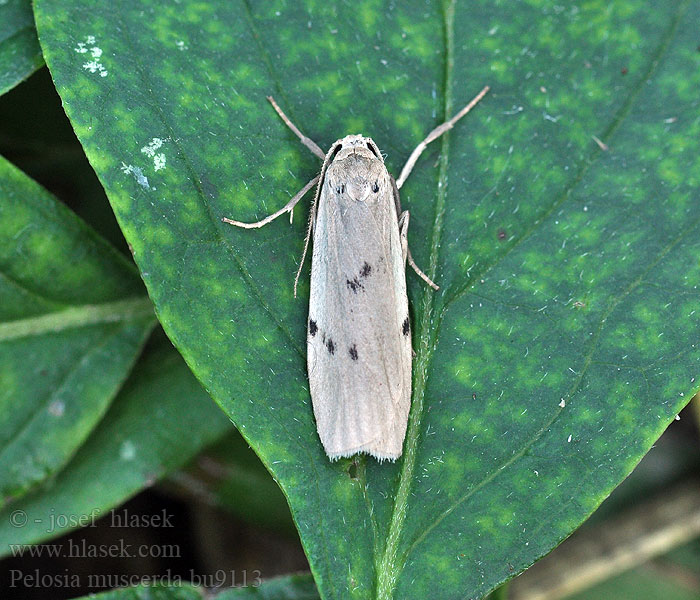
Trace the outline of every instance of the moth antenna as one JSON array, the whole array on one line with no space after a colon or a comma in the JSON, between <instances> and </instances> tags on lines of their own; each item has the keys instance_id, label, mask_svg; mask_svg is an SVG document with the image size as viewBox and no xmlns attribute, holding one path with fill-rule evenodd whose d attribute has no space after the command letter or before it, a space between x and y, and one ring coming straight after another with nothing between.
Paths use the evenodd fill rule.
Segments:
<instances>
[{"instance_id":1,"label":"moth antenna","mask_svg":"<svg viewBox=\"0 0 700 600\"><path fill-rule=\"evenodd\" d=\"M301 259L295 278L294 285L294 298L297 298L297 292L298 282L300 277L307 252L314 222L316 214L316 201L314 200L310 213L304 244L304 247Z\"/></svg>"},{"instance_id":2,"label":"moth antenna","mask_svg":"<svg viewBox=\"0 0 700 600\"><path fill-rule=\"evenodd\" d=\"M331 158L340 144L340 139L337 142L333 144L325 156L321 171L317 178L318 184L315 196L312 205L310 218L301 261L295 278L294 287L294 296L296 299L298 282L307 252L311 234L315 220L318 200L320 196L321 189L326 171Z\"/></svg>"},{"instance_id":3,"label":"moth antenna","mask_svg":"<svg viewBox=\"0 0 700 600\"><path fill-rule=\"evenodd\" d=\"M453 127L455 123L469 112L486 94L490 90L490 86L485 86L469 103L450 119L437 127L426 136L426 138L418 144L409 157L404 166L399 177L396 181L397 188L400 189L412 170L421 154L426 148L428 144L436 139Z\"/></svg>"}]
</instances>

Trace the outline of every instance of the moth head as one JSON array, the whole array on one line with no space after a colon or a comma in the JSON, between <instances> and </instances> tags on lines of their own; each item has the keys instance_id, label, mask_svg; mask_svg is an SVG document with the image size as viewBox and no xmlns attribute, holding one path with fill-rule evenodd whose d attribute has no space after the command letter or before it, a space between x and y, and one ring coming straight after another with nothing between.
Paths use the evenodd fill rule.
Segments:
<instances>
[{"instance_id":1,"label":"moth head","mask_svg":"<svg viewBox=\"0 0 700 600\"><path fill-rule=\"evenodd\" d=\"M332 146L327 159L328 165L325 175L325 184L333 196L339 199L345 199L370 204L377 201L384 196L383 192L391 191L390 177L387 171L380 153L375 143L369 138L357 135L353 135L339 140Z\"/></svg>"},{"instance_id":2,"label":"moth head","mask_svg":"<svg viewBox=\"0 0 700 600\"><path fill-rule=\"evenodd\" d=\"M390 188L390 178L386 170L381 153L372 139L359 135L350 135L335 142L329 151L326 160L328 166L325 175L326 184L334 195L338 197L346 197L354 201L370 203L378 200L382 192Z\"/></svg>"},{"instance_id":3,"label":"moth head","mask_svg":"<svg viewBox=\"0 0 700 600\"><path fill-rule=\"evenodd\" d=\"M332 145L328 155L333 160L341 160L353 154L360 156L364 156L371 159L377 159L383 163L383 157L376 144L372 139L358 134L359 135L349 135L337 141Z\"/></svg>"}]
</instances>

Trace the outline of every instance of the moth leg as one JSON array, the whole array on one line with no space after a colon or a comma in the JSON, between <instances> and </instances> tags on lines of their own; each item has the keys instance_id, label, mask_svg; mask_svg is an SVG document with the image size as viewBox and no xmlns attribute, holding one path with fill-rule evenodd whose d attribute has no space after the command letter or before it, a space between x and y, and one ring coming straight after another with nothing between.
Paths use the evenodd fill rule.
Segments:
<instances>
[{"instance_id":1,"label":"moth leg","mask_svg":"<svg viewBox=\"0 0 700 600\"><path fill-rule=\"evenodd\" d=\"M301 133L300 131L285 114L278 105L272 96L268 96L267 99L284 122L295 134L300 140L310 151L323 160L326 156L319 146L312 140Z\"/></svg>"},{"instance_id":2,"label":"moth leg","mask_svg":"<svg viewBox=\"0 0 700 600\"><path fill-rule=\"evenodd\" d=\"M435 290L439 290L439 287L419 268L413 259L407 241L407 234L410 217L409 211L404 211L399 218L399 225L401 244L403 255L404 258L413 269L419 277Z\"/></svg>"},{"instance_id":3,"label":"moth leg","mask_svg":"<svg viewBox=\"0 0 700 600\"><path fill-rule=\"evenodd\" d=\"M455 115L451 119L440 125L433 130L428 135L412 152L404 166L399 177L396 182L397 188L401 188L403 184L409 175L418 159L429 143L433 141L439 137L454 126L454 124L469 112L486 94L490 90L489 86L485 86L474 99L473 99Z\"/></svg>"},{"instance_id":4,"label":"moth leg","mask_svg":"<svg viewBox=\"0 0 700 600\"><path fill-rule=\"evenodd\" d=\"M413 259L409 249L407 247L407 259L409 264L420 278L424 280L427 284L435 290L440 290L439 286L432 281L417 265Z\"/></svg>"},{"instance_id":5,"label":"moth leg","mask_svg":"<svg viewBox=\"0 0 700 600\"><path fill-rule=\"evenodd\" d=\"M252 223L247 223L234 220L227 218L222 218L222 221L245 229L259 228L269 223L286 212L292 213L295 206L303 197L319 180L319 176L316 176L305 185L283 208L268 216L260 221Z\"/></svg>"}]
</instances>

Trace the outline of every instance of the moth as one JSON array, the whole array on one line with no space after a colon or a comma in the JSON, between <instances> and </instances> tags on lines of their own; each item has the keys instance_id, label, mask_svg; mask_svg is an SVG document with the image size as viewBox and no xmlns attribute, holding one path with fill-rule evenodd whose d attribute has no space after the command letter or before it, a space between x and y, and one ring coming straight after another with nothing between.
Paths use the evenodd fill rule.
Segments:
<instances>
[{"instance_id":1,"label":"moth","mask_svg":"<svg viewBox=\"0 0 700 600\"><path fill-rule=\"evenodd\" d=\"M439 289L416 265L408 248L407 237L410 214L401 209L399 191L426 146L450 129L479 102L490 89L486 85L476 97L452 118L436 128L413 150L396 181L389 172L377 144L369 137L349 135L334 142L326 154L291 122L271 96L267 98L283 121L307 147L323 161L320 174L313 179L280 210L255 223L245 223L227 218L222 221L244 228L259 228L287 212L291 215L294 207L313 186L318 184L311 210L304 250L294 285L294 295L311 236L313 243L307 339L307 368L314 414L321 443L331 461L364 452L380 460L395 460L401 456L410 411L412 348L405 272L407 262L427 284Z\"/></svg>"}]
</instances>

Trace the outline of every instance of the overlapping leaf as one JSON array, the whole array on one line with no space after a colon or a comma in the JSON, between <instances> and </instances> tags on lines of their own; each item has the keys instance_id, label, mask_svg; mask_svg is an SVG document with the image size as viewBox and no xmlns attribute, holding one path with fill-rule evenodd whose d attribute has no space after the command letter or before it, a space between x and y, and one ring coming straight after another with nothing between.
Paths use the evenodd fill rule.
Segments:
<instances>
[{"instance_id":1,"label":"overlapping leaf","mask_svg":"<svg viewBox=\"0 0 700 600\"><path fill-rule=\"evenodd\" d=\"M0 394L0 506L21 495L62 468L100 420L129 371L155 321L152 308L134 269L125 259L42 188L0 157L0 371L2 375Z\"/></svg>"},{"instance_id":2,"label":"overlapping leaf","mask_svg":"<svg viewBox=\"0 0 700 600\"><path fill-rule=\"evenodd\" d=\"M0 556L10 554L18 545L35 544L107 515L110 510L171 471L181 466L204 447L225 433L230 426L226 418L206 394L177 353L166 345L151 352L140 361L102 421L65 469L47 486L27 495L0 512Z\"/></svg>"},{"instance_id":3,"label":"overlapping leaf","mask_svg":"<svg viewBox=\"0 0 700 600\"><path fill-rule=\"evenodd\" d=\"M4 93L26 78L43 64L43 60L37 37L32 15L30 0L6 0L0 4L0 94Z\"/></svg>"}]
</instances>

